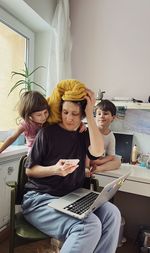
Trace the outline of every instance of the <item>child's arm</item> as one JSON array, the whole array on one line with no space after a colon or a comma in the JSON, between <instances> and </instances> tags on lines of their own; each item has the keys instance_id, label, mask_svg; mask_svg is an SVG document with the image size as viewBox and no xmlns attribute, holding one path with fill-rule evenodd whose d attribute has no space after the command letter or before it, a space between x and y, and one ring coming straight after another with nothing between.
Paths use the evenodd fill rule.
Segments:
<instances>
[{"instance_id":1,"label":"child's arm","mask_svg":"<svg viewBox=\"0 0 150 253\"><path fill-rule=\"evenodd\" d=\"M16 140L21 134L22 132L23 134L24 130L22 126L19 126L17 130L9 137L5 140L3 144L0 148L0 154L2 152Z\"/></svg>"},{"instance_id":2,"label":"child's arm","mask_svg":"<svg viewBox=\"0 0 150 253\"><path fill-rule=\"evenodd\" d=\"M90 162L94 163L94 165L98 165L96 166L104 164L110 161L113 161L115 159L115 155L108 155L106 156L96 160Z\"/></svg>"},{"instance_id":3,"label":"child's arm","mask_svg":"<svg viewBox=\"0 0 150 253\"><path fill-rule=\"evenodd\" d=\"M114 170L119 169L119 168L121 164L121 160L117 158L118 157L112 155L112 156L110 155L108 156L107 156L101 160L99 159L95 160L97 161L92 161L91 164L92 168L92 172L102 172ZM105 160L105 164L104 162Z\"/></svg>"},{"instance_id":4,"label":"child's arm","mask_svg":"<svg viewBox=\"0 0 150 253\"><path fill-rule=\"evenodd\" d=\"M88 156L86 156L85 165L85 175L86 177L90 177L90 158L89 160Z\"/></svg>"}]
</instances>

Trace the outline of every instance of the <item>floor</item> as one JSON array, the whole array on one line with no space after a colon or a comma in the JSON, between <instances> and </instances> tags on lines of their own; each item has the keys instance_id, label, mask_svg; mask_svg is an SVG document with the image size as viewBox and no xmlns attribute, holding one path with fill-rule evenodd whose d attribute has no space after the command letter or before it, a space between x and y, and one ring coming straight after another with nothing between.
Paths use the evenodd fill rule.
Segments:
<instances>
[{"instance_id":1,"label":"floor","mask_svg":"<svg viewBox=\"0 0 150 253\"><path fill-rule=\"evenodd\" d=\"M139 253L139 251L137 247L133 241L130 241L128 238L127 242L126 242L120 247L118 247L116 253Z\"/></svg>"},{"instance_id":2,"label":"floor","mask_svg":"<svg viewBox=\"0 0 150 253\"><path fill-rule=\"evenodd\" d=\"M50 249L50 244L49 240L44 240L46 241L42 241L25 245L26 246L21 246L17 248L16 248L14 253L33 253L58 253L58 251L56 250ZM122 246L117 249L116 253L138 253L139 251L137 249L136 245L128 240L127 241L127 242L122 245ZM8 240L7 240L0 244L0 252L3 253L8 253ZM88 253L88 251L86 252Z\"/></svg>"},{"instance_id":3,"label":"floor","mask_svg":"<svg viewBox=\"0 0 150 253\"><path fill-rule=\"evenodd\" d=\"M14 253L30 253L28 252L33 253L59 253L59 252L55 247L55 249L50 247L50 241L48 240L43 240L45 241L41 241L34 243L36 242L28 244L27 244L23 246L20 246L16 248L15 249ZM8 249L9 241L7 240L1 243L0 244L0 253L8 253Z\"/></svg>"}]
</instances>

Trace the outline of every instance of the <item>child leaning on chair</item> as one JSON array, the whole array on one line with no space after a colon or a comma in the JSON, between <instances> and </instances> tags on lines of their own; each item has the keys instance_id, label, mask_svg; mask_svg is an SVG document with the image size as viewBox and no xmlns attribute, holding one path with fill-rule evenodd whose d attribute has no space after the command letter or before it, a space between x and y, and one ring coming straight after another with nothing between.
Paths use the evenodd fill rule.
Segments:
<instances>
[{"instance_id":1,"label":"child leaning on chair","mask_svg":"<svg viewBox=\"0 0 150 253\"><path fill-rule=\"evenodd\" d=\"M18 105L18 109L19 115L22 119L19 125L12 135L8 137L0 148L0 153L2 152L9 146L10 146L23 132L25 137L28 149L28 153L29 153L32 147L36 135L40 129L48 124L47 119L49 118L50 114L50 108L46 99L40 92L36 91L27 91L22 94ZM84 131L86 128L83 123L80 126L80 132Z\"/></svg>"},{"instance_id":2,"label":"child leaning on chair","mask_svg":"<svg viewBox=\"0 0 150 253\"><path fill-rule=\"evenodd\" d=\"M31 148L37 133L46 122L49 116L50 112L49 106L47 101L42 94L36 91L27 91L22 94L18 105L18 109L19 115L22 119L19 125L13 134L7 138L3 144L0 149L0 153L6 149L9 146L23 133L24 133L26 141L28 148L28 152L29 152Z\"/></svg>"}]
</instances>

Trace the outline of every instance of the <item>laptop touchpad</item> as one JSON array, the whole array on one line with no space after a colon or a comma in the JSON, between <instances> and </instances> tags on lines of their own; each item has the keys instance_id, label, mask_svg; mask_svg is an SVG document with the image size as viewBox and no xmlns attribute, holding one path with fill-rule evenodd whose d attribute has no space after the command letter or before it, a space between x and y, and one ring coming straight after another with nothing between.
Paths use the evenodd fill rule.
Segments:
<instances>
[{"instance_id":1,"label":"laptop touchpad","mask_svg":"<svg viewBox=\"0 0 150 253\"><path fill-rule=\"evenodd\" d=\"M68 201L74 201L78 199L79 197L79 195L73 193L69 193L71 194L64 196L64 199Z\"/></svg>"}]
</instances>

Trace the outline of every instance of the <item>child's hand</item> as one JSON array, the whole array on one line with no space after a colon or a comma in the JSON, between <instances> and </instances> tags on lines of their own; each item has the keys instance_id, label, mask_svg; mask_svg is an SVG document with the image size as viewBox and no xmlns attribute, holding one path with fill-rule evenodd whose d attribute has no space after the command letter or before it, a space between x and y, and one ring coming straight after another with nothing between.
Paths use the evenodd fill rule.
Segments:
<instances>
[{"instance_id":1,"label":"child's hand","mask_svg":"<svg viewBox=\"0 0 150 253\"><path fill-rule=\"evenodd\" d=\"M90 170L91 176L93 174L96 169L97 165L94 159L94 161L92 160L90 160Z\"/></svg>"},{"instance_id":2,"label":"child's hand","mask_svg":"<svg viewBox=\"0 0 150 253\"><path fill-rule=\"evenodd\" d=\"M4 152L3 151L2 147L3 143L4 142L0 142L0 153Z\"/></svg>"},{"instance_id":3,"label":"child's hand","mask_svg":"<svg viewBox=\"0 0 150 253\"><path fill-rule=\"evenodd\" d=\"M81 133L87 130L87 129L86 125L82 122L81 122L80 126L79 129L80 127L79 132Z\"/></svg>"},{"instance_id":4,"label":"child's hand","mask_svg":"<svg viewBox=\"0 0 150 253\"><path fill-rule=\"evenodd\" d=\"M85 171L85 177L90 177L91 176L90 172L90 168L87 168L86 166Z\"/></svg>"},{"instance_id":5,"label":"child's hand","mask_svg":"<svg viewBox=\"0 0 150 253\"><path fill-rule=\"evenodd\" d=\"M93 174L96 168L97 167L91 167L93 166L89 167L86 167L85 170L85 177L92 177Z\"/></svg>"}]
</instances>

